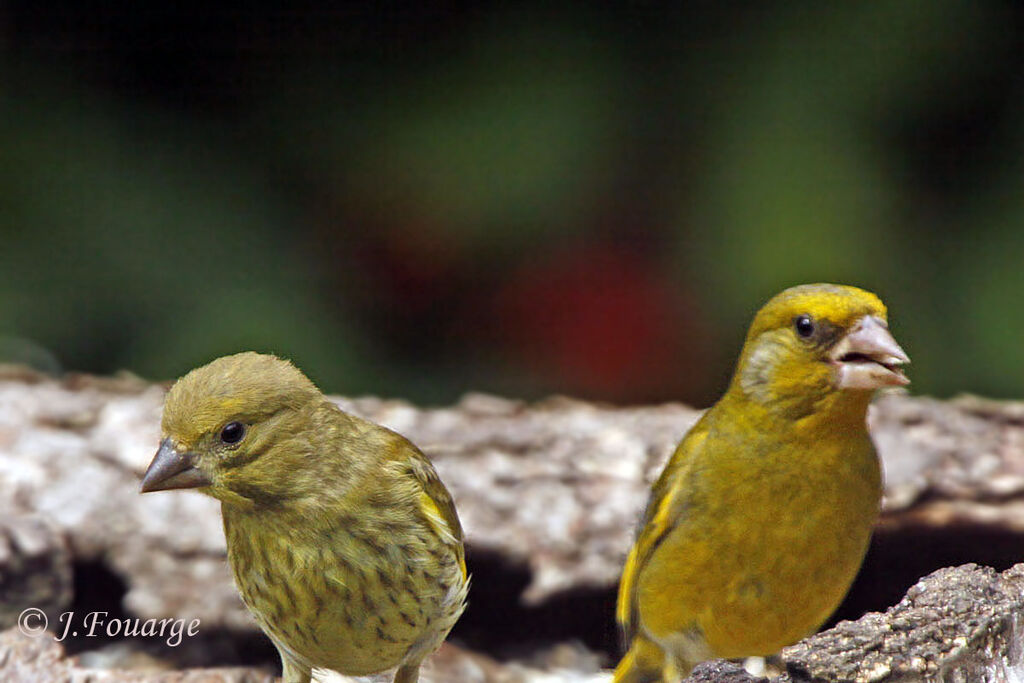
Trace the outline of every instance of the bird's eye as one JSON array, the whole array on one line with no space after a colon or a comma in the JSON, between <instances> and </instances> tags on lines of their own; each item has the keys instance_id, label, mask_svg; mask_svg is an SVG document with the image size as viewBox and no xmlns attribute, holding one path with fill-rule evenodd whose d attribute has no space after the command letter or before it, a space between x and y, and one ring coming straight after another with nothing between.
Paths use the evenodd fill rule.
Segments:
<instances>
[{"instance_id":1,"label":"bird's eye","mask_svg":"<svg viewBox=\"0 0 1024 683\"><path fill-rule=\"evenodd\" d=\"M223 443L230 445L236 444L241 441L245 434L246 428L242 423L236 421L229 423L223 427L220 434L220 438Z\"/></svg>"},{"instance_id":2,"label":"bird's eye","mask_svg":"<svg viewBox=\"0 0 1024 683\"><path fill-rule=\"evenodd\" d=\"M803 338L809 338L814 334L816 327L813 318L810 316L805 314L797 316L794 320L794 327L798 335Z\"/></svg>"}]
</instances>

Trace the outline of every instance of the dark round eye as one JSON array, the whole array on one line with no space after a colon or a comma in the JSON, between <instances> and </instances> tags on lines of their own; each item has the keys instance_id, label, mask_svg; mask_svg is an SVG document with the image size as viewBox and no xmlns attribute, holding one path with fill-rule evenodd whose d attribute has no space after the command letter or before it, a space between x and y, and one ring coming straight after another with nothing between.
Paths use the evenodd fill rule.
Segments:
<instances>
[{"instance_id":1,"label":"dark round eye","mask_svg":"<svg viewBox=\"0 0 1024 683\"><path fill-rule=\"evenodd\" d=\"M240 442L245 435L246 427L238 421L229 423L223 427L220 434L220 438L223 443L231 445Z\"/></svg>"},{"instance_id":2,"label":"dark round eye","mask_svg":"<svg viewBox=\"0 0 1024 683\"><path fill-rule=\"evenodd\" d=\"M811 316L805 314L796 317L794 320L794 327L798 335L803 338L810 338L814 333L816 328L814 321Z\"/></svg>"}]
</instances>

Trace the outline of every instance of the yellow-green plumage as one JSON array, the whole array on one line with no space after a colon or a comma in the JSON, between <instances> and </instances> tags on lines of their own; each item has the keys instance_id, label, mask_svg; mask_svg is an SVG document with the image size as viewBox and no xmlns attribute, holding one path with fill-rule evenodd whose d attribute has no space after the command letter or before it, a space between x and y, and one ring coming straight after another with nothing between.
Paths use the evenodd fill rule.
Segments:
<instances>
[{"instance_id":1,"label":"yellow-green plumage","mask_svg":"<svg viewBox=\"0 0 1024 683\"><path fill-rule=\"evenodd\" d=\"M874 387L907 383L896 367L907 359L885 329L885 308L874 295L854 288L829 285L809 285L790 289L769 301L754 319L729 390L684 437L656 483L622 576L617 616L630 647L616 671L616 682L679 680L697 662L714 657L732 658L769 654L805 636L825 621L844 596L862 561L879 506L882 478L864 418ZM794 326L805 315L815 330L804 339Z\"/></svg>"},{"instance_id":2,"label":"yellow-green plumage","mask_svg":"<svg viewBox=\"0 0 1024 683\"><path fill-rule=\"evenodd\" d=\"M243 600L280 651L286 683L309 682L311 668L325 668L356 676L394 669L397 683L416 681L420 662L439 646L464 609L468 580L465 568L461 528L451 498L427 458L402 436L340 410L291 364L271 356L245 353L222 358L183 377L170 391L165 406L162 431L170 453L187 454L187 466L174 473L146 489L177 488L176 478L201 479L200 490L221 500L229 561ZM244 425L244 437L235 444L223 443L222 434L231 422Z\"/></svg>"}]
</instances>

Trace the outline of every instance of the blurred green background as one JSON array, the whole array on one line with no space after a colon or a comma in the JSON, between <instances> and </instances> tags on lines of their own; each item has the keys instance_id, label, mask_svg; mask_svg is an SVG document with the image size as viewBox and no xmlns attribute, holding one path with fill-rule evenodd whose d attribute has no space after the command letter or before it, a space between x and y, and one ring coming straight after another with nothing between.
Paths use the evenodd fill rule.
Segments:
<instances>
[{"instance_id":1,"label":"blurred green background","mask_svg":"<svg viewBox=\"0 0 1024 683\"><path fill-rule=\"evenodd\" d=\"M470 389L535 399L553 392L618 402L681 400L704 406L723 388L752 313L770 296L788 285L819 280L858 284L879 293L889 305L894 333L912 357L915 393L1024 396L1024 12L1019 2L893 2L688 3L666 12L653 4L545 4L264 3L247 7L201 3L70 2L0 3L0 357L52 370L131 371L152 379L169 379L220 354L251 348L290 356L329 392L397 396L428 403L448 403Z\"/></svg>"}]
</instances>

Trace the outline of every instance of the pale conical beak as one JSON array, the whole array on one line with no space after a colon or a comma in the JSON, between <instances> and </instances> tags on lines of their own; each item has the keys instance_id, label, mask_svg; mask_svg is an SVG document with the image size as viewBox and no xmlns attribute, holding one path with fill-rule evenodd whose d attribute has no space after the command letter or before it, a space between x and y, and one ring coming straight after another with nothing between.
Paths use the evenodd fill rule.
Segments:
<instances>
[{"instance_id":1,"label":"pale conical beak","mask_svg":"<svg viewBox=\"0 0 1024 683\"><path fill-rule=\"evenodd\" d=\"M909 363L910 359L892 336L883 320L873 316L865 316L843 337L835 345L828 356L836 369L836 382L839 389L871 390L889 386L905 386L911 381L904 375L901 366Z\"/></svg>"},{"instance_id":2,"label":"pale conical beak","mask_svg":"<svg viewBox=\"0 0 1024 683\"><path fill-rule=\"evenodd\" d=\"M162 441L158 450L142 479L140 493L164 490L188 488L197 488L212 485L210 479L194 466L195 455L191 453L180 453L169 438Z\"/></svg>"}]
</instances>

